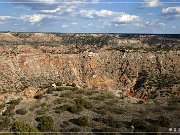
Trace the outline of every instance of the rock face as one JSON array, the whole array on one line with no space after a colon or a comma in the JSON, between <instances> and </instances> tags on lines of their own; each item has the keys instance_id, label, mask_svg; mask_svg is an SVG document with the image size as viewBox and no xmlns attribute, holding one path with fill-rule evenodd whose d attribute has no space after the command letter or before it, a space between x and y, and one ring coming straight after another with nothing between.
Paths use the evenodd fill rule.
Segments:
<instances>
[{"instance_id":1,"label":"rock face","mask_svg":"<svg viewBox=\"0 0 180 135\"><path fill-rule=\"evenodd\" d=\"M39 87L48 83L59 82L59 81L69 83L73 82L81 86L85 86L104 89L125 91L133 89L137 81L139 74L143 69L154 75L167 74L175 75L176 76L180 76L180 51L164 51L160 52L137 50L120 50L106 49L111 47L104 46L100 48L96 48L95 52L88 51L84 51L77 53L69 53L69 50L78 50L78 48L74 49L74 44L71 46L60 45L58 46L40 46L24 45L12 46L6 45L0 46L0 88L6 89L10 91L22 91L26 87ZM83 46L84 48L88 46Z\"/></svg>"}]
</instances>

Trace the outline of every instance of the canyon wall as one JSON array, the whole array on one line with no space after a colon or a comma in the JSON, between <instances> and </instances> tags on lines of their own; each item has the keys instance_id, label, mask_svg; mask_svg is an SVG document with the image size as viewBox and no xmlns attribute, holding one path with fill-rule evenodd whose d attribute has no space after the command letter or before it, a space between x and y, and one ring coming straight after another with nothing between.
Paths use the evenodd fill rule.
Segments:
<instances>
[{"instance_id":1,"label":"canyon wall","mask_svg":"<svg viewBox=\"0 0 180 135\"><path fill-rule=\"evenodd\" d=\"M70 54L48 53L48 51L53 49L60 52L63 47L46 47L47 52L43 50L46 48L42 46L34 49L31 45L20 45L15 49L9 46L1 46L0 49L0 87L9 91L22 91L24 87L35 86L39 87L46 84L56 82L75 83L81 86L85 86L104 89L114 90L118 90L129 89L134 86L141 71L144 70L148 71L152 75L168 74L178 76L180 75L180 51L158 52L138 51L126 50L128 51L109 50L101 48L96 53L87 51L81 53L75 54Z\"/></svg>"}]
</instances>

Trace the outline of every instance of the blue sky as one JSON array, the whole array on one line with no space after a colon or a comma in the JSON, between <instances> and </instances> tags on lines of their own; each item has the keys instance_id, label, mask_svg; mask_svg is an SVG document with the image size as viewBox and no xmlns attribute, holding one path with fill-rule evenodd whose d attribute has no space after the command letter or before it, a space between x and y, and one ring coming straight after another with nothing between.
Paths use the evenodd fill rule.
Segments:
<instances>
[{"instance_id":1,"label":"blue sky","mask_svg":"<svg viewBox=\"0 0 180 135\"><path fill-rule=\"evenodd\" d=\"M17 0L0 0L0 31L11 31L34 32L70 32L74 33L78 32L95 33L143 33L166 34L180 34L180 0L110 0L45 0Z\"/></svg>"}]
</instances>

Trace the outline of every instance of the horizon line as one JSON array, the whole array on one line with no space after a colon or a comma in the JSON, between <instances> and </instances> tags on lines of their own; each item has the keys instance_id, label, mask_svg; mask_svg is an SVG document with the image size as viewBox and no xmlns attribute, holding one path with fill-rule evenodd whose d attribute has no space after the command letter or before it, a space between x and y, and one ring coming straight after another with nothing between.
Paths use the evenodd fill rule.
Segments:
<instances>
[{"instance_id":1,"label":"horizon line","mask_svg":"<svg viewBox=\"0 0 180 135\"><path fill-rule=\"evenodd\" d=\"M47 4L51 4L66 3L79 3L79 4L83 3L81 4L85 3L100 4L100 3L105 4L119 4L117 3L121 4L125 3L126 4L131 4L146 3L152 3L150 2L82 2L78 1L70 2L23 2L20 1L16 2L0 2L0 4L3 3L8 3L6 4L11 3L18 3L16 4L21 3L28 3L26 4L30 3L29 4L33 3L37 3L44 4L42 3ZM169 3L180 4L180 2L158 2L161 3L168 4Z\"/></svg>"}]
</instances>

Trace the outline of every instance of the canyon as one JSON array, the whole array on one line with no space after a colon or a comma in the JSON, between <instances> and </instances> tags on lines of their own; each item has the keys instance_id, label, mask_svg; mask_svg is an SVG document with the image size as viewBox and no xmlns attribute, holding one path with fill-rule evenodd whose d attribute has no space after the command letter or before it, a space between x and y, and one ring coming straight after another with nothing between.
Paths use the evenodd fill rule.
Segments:
<instances>
[{"instance_id":1,"label":"canyon","mask_svg":"<svg viewBox=\"0 0 180 135\"><path fill-rule=\"evenodd\" d=\"M70 121L71 125L76 125L70 118L76 118L85 114L90 117L91 125L86 128L82 128L81 131L91 131L96 125L100 129L105 126L98 123L103 123L103 119L95 119L96 116L104 116L111 117L124 122L116 125L105 125L114 128L110 130L116 131L118 127L120 131L128 131L132 128L128 124L132 124L134 118L145 117L156 118L161 115L169 122L164 115L165 111L171 119L174 127L179 125L179 107L180 85L180 40L179 35L156 35L134 34L85 34L81 33L77 34L53 33L21 33L5 32L0 34L0 110L3 122L5 115L12 118L10 123L16 120L20 120L29 121L33 126L37 125L35 117L50 114L53 118L57 117L53 131L69 131L69 126L67 130L60 129L58 124L68 120ZM22 101L15 107L15 110L24 108L31 111L21 117L16 111L12 115L5 113L14 100L18 100ZM75 101L82 98L84 103L80 106L85 110L74 114L71 107L72 103L78 106L80 104ZM161 131L168 131L163 125L159 125ZM147 131L156 131L156 128L149 129L148 124ZM6 127L3 131L10 131L10 127ZM42 109L49 109L43 113ZM161 108L158 113L157 108ZM127 112L127 115L121 112ZM144 123L153 123L147 121ZM84 105L86 103L91 106ZM32 116L32 120L28 119ZM123 125L121 128L117 126ZM93 121L96 121L94 126ZM82 126L78 125L78 128Z\"/></svg>"}]
</instances>

